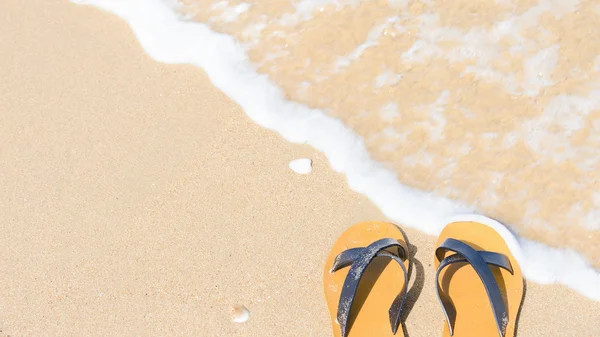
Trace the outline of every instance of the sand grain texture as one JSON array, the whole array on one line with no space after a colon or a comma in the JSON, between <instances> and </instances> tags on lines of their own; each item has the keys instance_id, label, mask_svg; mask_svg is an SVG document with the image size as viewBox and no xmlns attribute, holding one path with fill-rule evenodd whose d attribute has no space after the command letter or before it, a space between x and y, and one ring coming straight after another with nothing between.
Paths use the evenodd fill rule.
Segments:
<instances>
[{"instance_id":1,"label":"sand grain texture","mask_svg":"<svg viewBox=\"0 0 600 337\"><path fill-rule=\"evenodd\" d=\"M215 89L201 71L189 66L169 66L157 63L145 55L125 23L108 13L55 0L0 1L0 112L0 191L0 335L13 336L328 336L331 330L320 285L322 264L337 235L353 222L383 218L377 209L363 197L349 190L342 175L331 172L323 156L310 148L286 143L280 137L251 123L240 108ZM564 287L529 284L518 331L520 336L599 336L600 306ZM443 317L434 294L431 265L434 238L407 229L415 254L416 285L411 292L411 309L406 326L409 336L434 336L441 332ZM290 159L312 157L314 172L309 176L296 175L287 168ZM229 307L240 302L253 313L244 325L230 322Z\"/></svg>"}]
</instances>

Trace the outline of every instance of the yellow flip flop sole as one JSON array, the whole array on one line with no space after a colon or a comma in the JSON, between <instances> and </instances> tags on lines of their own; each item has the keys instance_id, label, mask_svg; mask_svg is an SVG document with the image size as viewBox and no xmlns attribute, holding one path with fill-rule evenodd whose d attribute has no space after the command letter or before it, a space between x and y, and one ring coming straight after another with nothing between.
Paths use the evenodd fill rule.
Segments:
<instances>
[{"instance_id":1,"label":"yellow flip flop sole","mask_svg":"<svg viewBox=\"0 0 600 337\"><path fill-rule=\"evenodd\" d=\"M410 266L407 243L401 230L393 224L382 222L363 222L350 227L338 238L325 262L323 277L323 288L333 327L333 336L338 337L369 337L404 336L402 328L398 328L401 307L406 294L407 272ZM355 286L355 293L349 289ZM395 335L394 329L398 329Z\"/></svg>"},{"instance_id":2,"label":"yellow flip flop sole","mask_svg":"<svg viewBox=\"0 0 600 337\"><path fill-rule=\"evenodd\" d=\"M434 262L436 270L442 265L438 275L439 296L447 317L442 336L464 337L471 336L475 337L514 336L516 323L523 297L524 281L519 265L509 246L518 248L516 240L504 226L494 220L481 216L467 216L462 219L458 218L448 224L442 231L437 241ZM485 285L485 274L491 277ZM494 294L499 295L494 302ZM475 251L477 255L470 255L470 253ZM472 258L468 262L465 256Z\"/></svg>"}]
</instances>

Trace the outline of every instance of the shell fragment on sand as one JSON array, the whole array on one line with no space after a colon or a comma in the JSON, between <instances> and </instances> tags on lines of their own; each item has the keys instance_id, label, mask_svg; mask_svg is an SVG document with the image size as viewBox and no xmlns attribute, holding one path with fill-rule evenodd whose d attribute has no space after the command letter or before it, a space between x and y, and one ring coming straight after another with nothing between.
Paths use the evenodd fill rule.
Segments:
<instances>
[{"instance_id":1,"label":"shell fragment on sand","mask_svg":"<svg viewBox=\"0 0 600 337\"><path fill-rule=\"evenodd\" d=\"M299 174L309 174L312 170L312 162L310 159L306 158L300 158L302 159L297 159L290 162L289 164L289 168L293 171Z\"/></svg>"},{"instance_id":2,"label":"shell fragment on sand","mask_svg":"<svg viewBox=\"0 0 600 337\"><path fill-rule=\"evenodd\" d=\"M241 323L245 322L249 319L250 315L249 311L245 306L241 305L235 305L230 308L230 310L232 317L232 321L237 323Z\"/></svg>"}]
</instances>

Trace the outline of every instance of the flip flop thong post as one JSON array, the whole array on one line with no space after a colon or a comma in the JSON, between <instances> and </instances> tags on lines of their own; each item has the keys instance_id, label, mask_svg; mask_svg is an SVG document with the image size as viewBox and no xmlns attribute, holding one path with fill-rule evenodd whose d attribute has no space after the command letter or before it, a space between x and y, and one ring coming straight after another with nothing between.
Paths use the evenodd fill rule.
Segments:
<instances>
[{"instance_id":1,"label":"flip flop thong post","mask_svg":"<svg viewBox=\"0 0 600 337\"><path fill-rule=\"evenodd\" d=\"M393 224L382 222L363 222L348 228L336 241L325 263L323 281L324 291L332 322L334 337L404 336L400 323L402 309L407 293L408 270L410 266L407 243L401 230Z\"/></svg>"},{"instance_id":2,"label":"flip flop thong post","mask_svg":"<svg viewBox=\"0 0 600 337\"><path fill-rule=\"evenodd\" d=\"M446 318L446 322L443 332L443 337L488 336L514 336L516 323L523 297L524 283L520 268L511 248L518 249L518 244L507 228L494 220L479 215L470 215L455 218L443 229L438 239L434 259L436 270L436 290Z\"/></svg>"}]
</instances>

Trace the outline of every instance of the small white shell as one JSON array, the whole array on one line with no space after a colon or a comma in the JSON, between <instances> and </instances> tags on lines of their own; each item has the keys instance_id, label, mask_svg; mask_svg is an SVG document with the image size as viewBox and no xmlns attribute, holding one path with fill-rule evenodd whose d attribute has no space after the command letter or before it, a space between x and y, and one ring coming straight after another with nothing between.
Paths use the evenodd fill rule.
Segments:
<instances>
[{"instance_id":1,"label":"small white shell","mask_svg":"<svg viewBox=\"0 0 600 337\"><path fill-rule=\"evenodd\" d=\"M245 306L241 305L235 305L230 308L230 310L232 317L232 321L237 323L241 323L245 322L249 319L250 315L249 311Z\"/></svg>"},{"instance_id":2,"label":"small white shell","mask_svg":"<svg viewBox=\"0 0 600 337\"><path fill-rule=\"evenodd\" d=\"M302 159L297 159L290 162L289 164L289 168L295 172L299 174L309 174L312 170L312 163L311 159L305 158L300 158Z\"/></svg>"}]
</instances>

